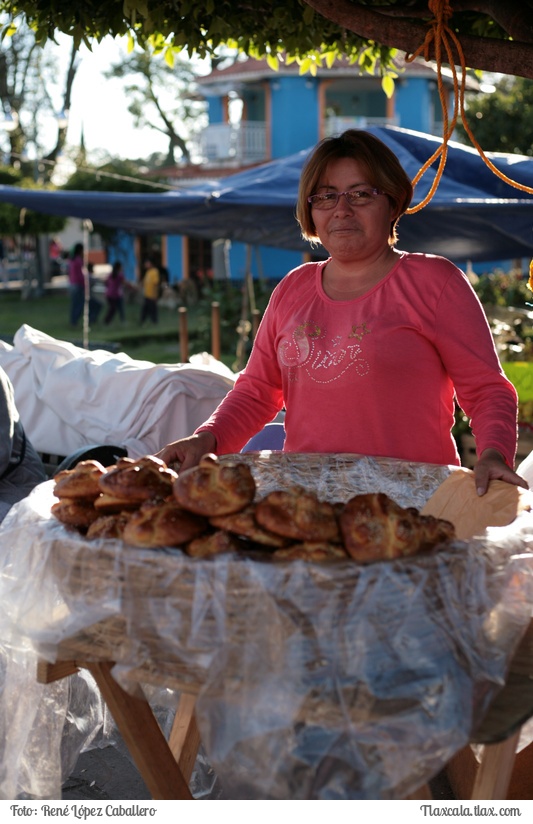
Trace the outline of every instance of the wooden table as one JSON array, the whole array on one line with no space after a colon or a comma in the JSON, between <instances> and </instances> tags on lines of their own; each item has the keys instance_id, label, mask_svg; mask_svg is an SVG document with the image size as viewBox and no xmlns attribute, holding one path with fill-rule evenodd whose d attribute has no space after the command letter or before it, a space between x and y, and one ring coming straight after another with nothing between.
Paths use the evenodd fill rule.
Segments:
<instances>
[{"instance_id":1,"label":"wooden table","mask_svg":"<svg viewBox=\"0 0 533 824\"><path fill-rule=\"evenodd\" d=\"M55 664L39 662L37 677L42 684L75 674L82 666L92 674L140 773L154 799L163 800L192 800L189 783L200 743L200 738L194 715L195 696L182 693L170 736L167 741L140 687L135 694L123 690L111 675L113 662L85 662L66 661Z\"/></svg>"},{"instance_id":2,"label":"wooden table","mask_svg":"<svg viewBox=\"0 0 533 824\"><path fill-rule=\"evenodd\" d=\"M511 662L505 685L495 697L486 715L471 737L471 743L483 745L480 764L475 769L475 775L471 793L468 797L474 800L506 799L512 775L521 728L533 715L533 619L523 637ZM533 786L529 797L533 800Z\"/></svg>"},{"instance_id":3,"label":"wooden table","mask_svg":"<svg viewBox=\"0 0 533 824\"><path fill-rule=\"evenodd\" d=\"M187 558L183 553L134 550L116 542L88 542L49 519L50 490L22 503L4 536L6 585L0 594L14 630L40 650L44 639L49 657L39 667L39 680L44 683L64 677L83 667L92 673L154 799L190 799L189 782L200 740L195 717L195 697L205 682L211 656L224 649L232 652L231 669L223 672L222 687L239 710L238 681L246 671L259 679L274 672L290 697L304 684L299 719L288 718L290 735L300 725L316 728L333 720L333 731L343 735L339 706L350 708L350 733L364 722L385 743L397 730L411 753L403 759L405 793L395 789L396 797L428 797L425 784L431 776L418 755L421 735L426 758L436 747L449 757L468 742L478 658L484 659L481 676L493 683L504 675L509 660L508 645L527 624L518 614L512 632L502 631L489 638L483 626L487 613L505 597L511 609L530 610L523 562L513 564L512 599L500 593L508 587L504 576L494 588L490 562L487 566L480 548L364 568L342 562L341 567L259 563L222 557L214 562ZM282 477L324 490L337 500L378 483L402 505L421 506L447 474L445 468L353 456L290 456L290 463L276 465L267 460L253 465L267 482L279 488ZM530 646L516 655L505 687L477 731L483 743L505 738L532 712L527 686L532 672ZM111 676L113 661L129 671L128 684L159 684L180 691L181 698L168 743L138 686L126 693ZM425 688L430 690L434 719L417 710ZM363 703L358 706L358 659L369 682L363 684ZM399 686L398 716L388 699ZM198 714L203 743L207 745L205 720ZM379 697L366 713L369 695ZM372 692L375 675L382 693ZM325 718L323 696L331 698ZM413 694L407 695L404 684L412 685ZM55 661L48 651L56 643ZM494 750L487 749L487 765Z\"/></svg>"},{"instance_id":4,"label":"wooden table","mask_svg":"<svg viewBox=\"0 0 533 824\"><path fill-rule=\"evenodd\" d=\"M194 709L196 696L182 692L168 742L164 736L140 687L136 695L124 691L112 677L112 662L85 662L66 661L55 664L40 662L37 677L42 684L74 674L81 667L86 668L93 676L139 771L154 799L192 800L189 784L200 743L200 736L195 720ZM484 745L472 792L468 797L473 800L506 799L513 768L521 727L533 714L533 623L532 619L511 662L505 685L493 700L487 713L471 737L471 743ZM427 783L409 795L409 799L432 799Z\"/></svg>"}]
</instances>

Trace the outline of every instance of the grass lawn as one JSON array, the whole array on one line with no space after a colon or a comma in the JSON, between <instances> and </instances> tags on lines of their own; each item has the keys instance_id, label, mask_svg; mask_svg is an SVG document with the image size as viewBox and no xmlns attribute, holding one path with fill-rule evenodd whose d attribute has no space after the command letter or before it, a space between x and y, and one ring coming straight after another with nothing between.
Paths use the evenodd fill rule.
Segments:
<instances>
[{"instance_id":1,"label":"grass lawn","mask_svg":"<svg viewBox=\"0 0 533 824\"><path fill-rule=\"evenodd\" d=\"M92 325L89 331L89 344L93 349L103 344L112 346L115 351L121 351L136 359L160 363L181 363L180 322L178 308L159 307L159 323L139 326L140 303L126 303L125 318L123 323L116 317L108 327L103 324L104 308L98 321ZM83 346L83 333L82 322L74 330L69 323L69 297L66 290L50 289L41 297L22 299L19 290L12 289L8 291L0 290L0 337L9 342L17 331L24 323L57 339ZM210 308L200 303L187 309L187 319L189 343L188 355L211 350ZM237 333L233 343L224 348L220 359L231 368L236 358Z\"/></svg>"}]
</instances>

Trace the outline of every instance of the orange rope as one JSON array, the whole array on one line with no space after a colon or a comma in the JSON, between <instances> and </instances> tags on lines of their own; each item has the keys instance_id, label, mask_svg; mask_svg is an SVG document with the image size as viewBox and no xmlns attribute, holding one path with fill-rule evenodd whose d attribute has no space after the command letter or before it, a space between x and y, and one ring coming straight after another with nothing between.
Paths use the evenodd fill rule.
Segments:
<instances>
[{"instance_id":1,"label":"orange rope","mask_svg":"<svg viewBox=\"0 0 533 824\"><path fill-rule=\"evenodd\" d=\"M440 156L439 165L433 182L428 193L420 203L406 210L406 214L416 213L429 203L436 191L444 170L447 157L448 143L456 124L459 111L463 125L472 143L488 167L501 179L510 185L533 195L533 188L512 180L497 168L487 157L474 136L466 120L464 101L466 80L466 68L464 54L458 38L448 25L448 21L453 13L449 0L429 0L428 4L434 18L431 22L423 44L411 55L406 56L406 62L411 62L423 52L427 63L430 59L430 46L434 40L435 56L437 66L438 90L443 112L443 142L414 177L412 182L414 187L436 159ZM448 62L452 71L454 90L454 108L452 120L449 121L445 90L442 75L442 49L443 45L446 52ZM461 82L459 86L450 40L453 41L458 54L461 66ZM530 269L530 284L533 289L533 260Z\"/></svg>"}]
</instances>

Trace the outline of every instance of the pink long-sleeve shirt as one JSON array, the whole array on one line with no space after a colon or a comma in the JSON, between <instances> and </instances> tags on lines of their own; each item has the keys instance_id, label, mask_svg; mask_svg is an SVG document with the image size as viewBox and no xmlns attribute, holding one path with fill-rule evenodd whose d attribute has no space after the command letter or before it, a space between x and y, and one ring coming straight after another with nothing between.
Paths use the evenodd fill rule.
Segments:
<instances>
[{"instance_id":1,"label":"pink long-sleeve shirt","mask_svg":"<svg viewBox=\"0 0 533 824\"><path fill-rule=\"evenodd\" d=\"M68 274L69 282L73 285L80 286L84 286L85 283L84 266L83 258L80 256L76 256L69 261L68 268Z\"/></svg>"},{"instance_id":2,"label":"pink long-sleeve shirt","mask_svg":"<svg viewBox=\"0 0 533 824\"><path fill-rule=\"evenodd\" d=\"M285 405L286 451L354 453L441 464L460 464L452 429L454 422L454 397L471 420L479 454L489 446L498 449L513 467L517 435L517 396L514 387L504 375L482 306L463 272L445 258L422 254L399 253L397 262L388 275L362 297L345 301L332 301L322 289L322 272L326 262L304 264L286 275L273 292L256 337L249 362L220 406L198 431L209 429L216 437L218 454L236 452Z\"/></svg>"}]
</instances>

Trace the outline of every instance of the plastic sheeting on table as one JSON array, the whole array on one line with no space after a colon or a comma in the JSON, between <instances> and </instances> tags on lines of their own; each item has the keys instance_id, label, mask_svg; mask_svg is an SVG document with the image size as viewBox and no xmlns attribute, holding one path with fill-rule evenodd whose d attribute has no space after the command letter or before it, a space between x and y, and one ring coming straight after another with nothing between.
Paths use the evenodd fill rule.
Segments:
<instances>
[{"instance_id":1,"label":"plastic sheeting on table","mask_svg":"<svg viewBox=\"0 0 533 824\"><path fill-rule=\"evenodd\" d=\"M126 689L131 680L197 693L197 719L204 748L228 799L382 799L403 797L431 778L469 738L504 679L510 658L533 613L533 515L523 515L508 527L490 528L484 535L437 552L361 567L352 561L317 564L275 561L264 555L229 555L193 560L178 550L138 550L117 541L87 541L50 517L53 483L48 481L13 509L0 532L2 550L0 602L2 639L13 655L26 644L43 658L114 660L116 677ZM297 482L332 501L343 501L360 492L383 490L403 506L421 507L454 468L356 456L260 454L241 456L251 467L261 494ZM32 756L37 756L39 732L44 749L50 747L50 731L42 718L33 734Z\"/></svg>"}]
</instances>

